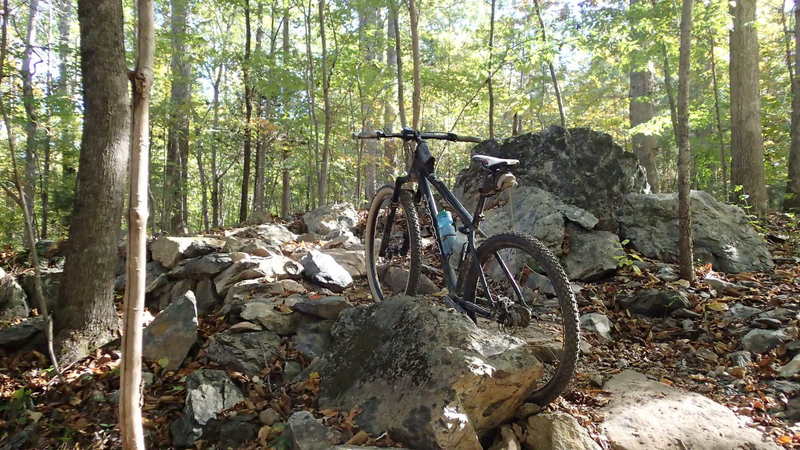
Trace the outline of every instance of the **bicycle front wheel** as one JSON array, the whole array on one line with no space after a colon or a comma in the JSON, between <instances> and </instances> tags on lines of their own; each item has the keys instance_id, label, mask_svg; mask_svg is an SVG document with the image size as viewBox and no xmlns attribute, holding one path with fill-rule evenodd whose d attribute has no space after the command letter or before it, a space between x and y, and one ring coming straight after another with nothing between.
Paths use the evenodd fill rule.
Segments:
<instances>
[{"instance_id":1,"label":"bicycle front wheel","mask_svg":"<svg viewBox=\"0 0 800 450\"><path fill-rule=\"evenodd\" d=\"M405 190L401 191L398 202L393 205L394 185L385 185L376 192L370 205L365 231L366 263L367 276L372 296L375 301L380 301L393 295L405 294L416 295L420 277L421 264L420 229L418 214L412 198L412 192Z\"/></svg>"},{"instance_id":2,"label":"bicycle front wheel","mask_svg":"<svg viewBox=\"0 0 800 450\"><path fill-rule=\"evenodd\" d=\"M524 340L544 366L543 376L531 387L529 401L543 406L551 402L567 388L574 374L579 352L579 327L577 306L569 281L557 259L540 241L520 233L506 233L490 237L483 242L472 257L478 259L479 265L471 261L464 282L464 298L492 311L494 321L498 322L506 332ZM493 322L485 319L477 319L478 327L497 327Z\"/></svg>"}]
</instances>

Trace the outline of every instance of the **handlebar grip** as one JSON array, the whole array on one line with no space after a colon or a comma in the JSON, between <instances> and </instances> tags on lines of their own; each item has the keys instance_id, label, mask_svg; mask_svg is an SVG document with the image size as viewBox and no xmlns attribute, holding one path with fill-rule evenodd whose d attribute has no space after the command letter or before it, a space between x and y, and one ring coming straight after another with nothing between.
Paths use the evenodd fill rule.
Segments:
<instances>
[{"instance_id":1,"label":"handlebar grip","mask_svg":"<svg viewBox=\"0 0 800 450\"><path fill-rule=\"evenodd\" d=\"M377 130L370 132L366 132L362 131L362 132L357 134L355 133L352 134L352 137L356 139L377 139L381 138L385 136L383 132L379 130Z\"/></svg>"}]
</instances>

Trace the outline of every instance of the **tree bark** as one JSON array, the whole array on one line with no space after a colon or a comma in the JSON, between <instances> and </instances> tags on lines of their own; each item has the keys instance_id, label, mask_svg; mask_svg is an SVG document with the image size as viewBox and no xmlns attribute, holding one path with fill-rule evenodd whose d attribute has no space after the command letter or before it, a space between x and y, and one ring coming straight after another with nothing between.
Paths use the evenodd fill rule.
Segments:
<instances>
[{"instance_id":1,"label":"tree bark","mask_svg":"<svg viewBox=\"0 0 800 450\"><path fill-rule=\"evenodd\" d=\"M171 233L181 233L186 226L186 190L188 168L189 137L191 98L191 67L186 48L187 21L189 9L189 0L171 0L171 17L170 32L172 54L170 63L171 79L170 105L171 107L167 147L167 157L165 172L166 217L168 221L165 230Z\"/></svg>"},{"instance_id":2,"label":"tree bark","mask_svg":"<svg viewBox=\"0 0 800 450\"><path fill-rule=\"evenodd\" d=\"M800 210L800 80L797 74L794 75L792 88L791 141L788 168L788 172L787 195L784 201L784 209L789 210ZM800 0L795 0L794 7L795 22L794 29L795 53L795 71L800 67Z\"/></svg>"},{"instance_id":3,"label":"tree bark","mask_svg":"<svg viewBox=\"0 0 800 450\"><path fill-rule=\"evenodd\" d=\"M393 7L390 5L388 14L386 32L386 65L389 73L396 74L397 56L395 31L392 16ZM380 177L385 182L389 182L392 178L394 173L395 161L397 147L397 141L389 139L385 139L383 146L383 159L381 166ZM383 100L384 111L383 112L383 128L385 132L392 132L397 116L390 94L387 99ZM388 93L393 94L396 87L390 80L387 86Z\"/></svg>"},{"instance_id":4,"label":"tree bark","mask_svg":"<svg viewBox=\"0 0 800 450\"><path fill-rule=\"evenodd\" d=\"M419 15L416 0L408 0L409 10L410 24L412 47L412 77L413 81L412 104L412 128L418 130L420 125L421 115L421 81L420 72L421 68L419 42L419 34L418 29Z\"/></svg>"},{"instance_id":5,"label":"tree bark","mask_svg":"<svg viewBox=\"0 0 800 450\"><path fill-rule=\"evenodd\" d=\"M361 53L367 67L371 67L378 59L375 35L378 31L377 22L377 9L370 7L364 7L359 13L359 44ZM366 199L371 199L375 192L376 186L376 170L379 152L377 140L365 140L364 145L366 151L364 192ZM375 112L370 95L362 95L361 110L364 121L363 131L373 131L378 128L376 124Z\"/></svg>"},{"instance_id":6,"label":"tree bark","mask_svg":"<svg viewBox=\"0 0 800 450\"><path fill-rule=\"evenodd\" d=\"M560 121L561 127L567 130L567 122L565 108L561 92L560 87L552 60L550 58L546 58L546 62L553 86L554 92L556 98L559 111ZM545 46L547 46L548 40L547 42L546 30L540 8L539 2L538 0L534 0L534 5L541 31L541 39Z\"/></svg>"},{"instance_id":7,"label":"tree bark","mask_svg":"<svg viewBox=\"0 0 800 450\"><path fill-rule=\"evenodd\" d=\"M142 381L142 353L143 317L146 283L146 253L148 209L149 152L149 99L153 76L154 48L154 13L153 0L137 0L138 31L137 60L136 68L130 75L132 91L132 119L130 156L131 160L127 263L127 275L122 343L120 394L120 427L123 449L145 449L141 407L142 401L140 388Z\"/></svg>"},{"instance_id":8,"label":"tree bark","mask_svg":"<svg viewBox=\"0 0 800 450\"><path fill-rule=\"evenodd\" d=\"M290 168L289 151L286 143L284 142L282 152L282 187L281 216L285 218L289 217L291 194L291 177ZM284 65L288 67L288 61L290 53L289 42L289 10L287 7L284 13L283 46L282 61ZM329 133L330 119L329 117L327 93L325 94L326 122L325 138L327 146L327 141ZM323 155L323 165L327 165L327 155ZM323 83L325 83L326 76L323 72ZM288 97L283 100L288 102ZM323 64L323 71L325 69Z\"/></svg>"},{"instance_id":9,"label":"tree bark","mask_svg":"<svg viewBox=\"0 0 800 450\"><path fill-rule=\"evenodd\" d=\"M32 62L34 42L36 38L36 23L39 0L30 0L24 45L24 50L21 65L22 91L22 97L26 118L25 173L25 179L23 188L26 206L30 217L35 217L36 159L37 134L38 130L38 118L36 112L33 88L33 81ZM32 239L36 241L35 225ZM25 233L29 232L26 227Z\"/></svg>"},{"instance_id":10,"label":"tree bark","mask_svg":"<svg viewBox=\"0 0 800 450\"><path fill-rule=\"evenodd\" d=\"M488 45L489 49L488 76L487 80L489 107L488 116L488 125L489 139L494 139L494 113L495 105L493 85L493 76L492 63L494 43L495 14L496 12L496 0L491 0L490 26L489 33L489 41Z\"/></svg>"},{"instance_id":11,"label":"tree bark","mask_svg":"<svg viewBox=\"0 0 800 450\"><path fill-rule=\"evenodd\" d=\"M245 33L244 56L242 64L242 68L244 87L245 119L244 151L242 181L240 198L239 219L240 223L244 223L247 219L248 209L248 204L251 158L251 146L252 132L251 128L252 114L252 90L250 76L251 36L250 0L244 0L245 26Z\"/></svg>"},{"instance_id":12,"label":"tree bark","mask_svg":"<svg viewBox=\"0 0 800 450\"><path fill-rule=\"evenodd\" d=\"M330 149L330 136L332 125L332 114L330 106L330 74L328 66L327 43L325 29L325 0L319 0L318 5L318 11L322 54L321 55L321 64L324 114L323 143L318 184L318 196L319 204L323 205L327 204Z\"/></svg>"},{"instance_id":13,"label":"tree bark","mask_svg":"<svg viewBox=\"0 0 800 450\"><path fill-rule=\"evenodd\" d=\"M254 223L262 223L266 221L265 206L265 164L266 158L265 133L262 126L256 126L256 144L255 173L253 185L253 192L252 215L249 220ZM256 58L263 57L262 44L264 32L262 25L262 8L259 4L257 15L257 25L255 49ZM256 108L256 114L257 120L264 120L268 106L266 104L268 101L264 95L260 94L256 94L257 107ZM270 57L274 55L274 51L270 51ZM288 31L288 26L283 28ZM287 22L289 18L284 18ZM270 47L274 48L274 44Z\"/></svg>"},{"instance_id":14,"label":"tree bark","mask_svg":"<svg viewBox=\"0 0 800 450\"><path fill-rule=\"evenodd\" d=\"M393 31L395 48L396 62L397 90L398 112L401 127L405 128L407 125L407 118L405 106L402 60L402 54L400 38L398 10L396 3L392 2L390 6L389 18Z\"/></svg>"},{"instance_id":15,"label":"tree bark","mask_svg":"<svg viewBox=\"0 0 800 450\"><path fill-rule=\"evenodd\" d=\"M316 87L314 72L313 56L311 46L311 27L312 7L313 3L309 1L308 8L304 8L305 34L306 58L306 90L309 98L308 107L311 120L311 129L313 138L311 143L314 153L314 159L318 174L320 178L321 166L319 156L320 151L319 146L319 126L316 109L316 95L315 91ZM326 198L321 197L317 199L319 205L325 204ZM322 182L318 177L317 184L317 194L319 197L320 183ZM325 187L327 197L327 173L325 174Z\"/></svg>"},{"instance_id":16,"label":"tree bark","mask_svg":"<svg viewBox=\"0 0 800 450\"><path fill-rule=\"evenodd\" d=\"M730 35L730 73L732 146L731 153L732 159L731 182L734 186L742 186L747 197L743 202L751 207L754 214L762 216L766 213L767 203L764 169L763 140L760 119L759 62L759 46L756 25L756 0L735 0L730 3L733 17L733 29ZM735 202L742 198L734 198Z\"/></svg>"},{"instance_id":17,"label":"tree bark","mask_svg":"<svg viewBox=\"0 0 800 450\"><path fill-rule=\"evenodd\" d=\"M645 66L630 71L630 92L629 115L630 123L632 128L649 121L656 115L656 109L652 97L654 93L654 80L653 75L649 68ZM656 163L656 155L658 144L657 136L651 134L635 133L631 140L634 153L636 154L640 164L645 168L648 182L654 192L658 192L658 175ZM631 37L636 42L642 41L644 37L637 35ZM630 0L631 8L641 0Z\"/></svg>"},{"instance_id":18,"label":"tree bark","mask_svg":"<svg viewBox=\"0 0 800 450\"><path fill-rule=\"evenodd\" d=\"M729 194L728 177L728 168L729 164L726 152L726 145L724 141L724 134L722 124L720 108L720 103L715 53L715 43L712 35L710 39L710 58L712 78L712 85L714 93L715 120L716 124L719 147L720 165L723 188L724 198L728 198Z\"/></svg>"},{"instance_id":19,"label":"tree bark","mask_svg":"<svg viewBox=\"0 0 800 450\"><path fill-rule=\"evenodd\" d=\"M119 325L113 301L113 289L127 169L130 134L130 116L127 73L123 40L123 13L121 1L113 0L79 0L78 8L81 37L81 68L82 74L84 123L79 165L77 192L70 228L64 272L60 288L59 309L56 319L56 353L65 365L72 363L115 338Z\"/></svg>"},{"instance_id":20,"label":"tree bark","mask_svg":"<svg viewBox=\"0 0 800 450\"><path fill-rule=\"evenodd\" d=\"M691 215L690 204L690 173L691 151L689 139L689 84L691 53L692 25L692 6L693 0L683 0L680 31L680 53L678 75L678 99L677 110L678 132L677 136L679 153L678 160L678 205L679 235L678 244L680 277L691 282L694 278Z\"/></svg>"},{"instance_id":21,"label":"tree bark","mask_svg":"<svg viewBox=\"0 0 800 450\"><path fill-rule=\"evenodd\" d=\"M217 147L219 131L219 100L220 84L224 68L224 64L220 62L217 68L217 73L213 83L212 112L212 130L213 134L211 150L211 197L212 219L212 228L219 228L221 223L220 196L220 188L221 178L218 172L218 154Z\"/></svg>"}]
</instances>

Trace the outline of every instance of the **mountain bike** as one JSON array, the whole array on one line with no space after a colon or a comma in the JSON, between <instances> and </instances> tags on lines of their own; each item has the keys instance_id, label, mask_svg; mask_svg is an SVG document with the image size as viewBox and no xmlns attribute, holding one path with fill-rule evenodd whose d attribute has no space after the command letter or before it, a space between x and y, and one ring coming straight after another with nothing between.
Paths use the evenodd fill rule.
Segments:
<instances>
[{"instance_id":1,"label":"mountain bike","mask_svg":"<svg viewBox=\"0 0 800 450\"><path fill-rule=\"evenodd\" d=\"M472 215L435 174L435 160L426 141L481 142L479 138L446 133L428 133L405 128L400 133L364 132L353 136L359 139L400 139L413 150L406 174L377 190L370 204L365 231L367 276L372 296L377 302L394 295L433 294L438 281L442 280L447 289L438 292L446 304L469 316L478 326L486 328L495 322L506 332L522 338L544 365L543 377L531 390L528 400L543 406L552 401L566 389L574 373L579 351L579 327L576 302L569 281L556 257L539 241L527 234L511 231L487 237L480 228L487 199L517 185L512 169L520 161L475 154L471 157L484 170L476 209ZM456 215L458 227L450 211L438 208L432 188ZM483 240L476 248L476 234ZM428 259L438 260L428 264Z\"/></svg>"}]
</instances>

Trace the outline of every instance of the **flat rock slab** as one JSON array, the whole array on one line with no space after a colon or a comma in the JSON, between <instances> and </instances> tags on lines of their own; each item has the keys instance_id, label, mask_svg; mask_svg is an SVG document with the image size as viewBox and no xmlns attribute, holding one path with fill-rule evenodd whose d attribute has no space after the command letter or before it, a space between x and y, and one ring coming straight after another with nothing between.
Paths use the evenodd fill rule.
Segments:
<instances>
[{"instance_id":1,"label":"flat rock slab","mask_svg":"<svg viewBox=\"0 0 800 450\"><path fill-rule=\"evenodd\" d=\"M632 370L627 370L610 379L603 388L611 394L611 402L602 410L606 419L601 426L614 450L656 450L665 449L720 450L743 449L776 450L781 448L772 442L764 440L760 432L748 426L728 408L702 395L677 389L649 379L644 375Z\"/></svg>"},{"instance_id":2,"label":"flat rock slab","mask_svg":"<svg viewBox=\"0 0 800 450\"><path fill-rule=\"evenodd\" d=\"M233 333L229 331L215 334L209 340L207 355L209 359L224 367L229 367L249 375L256 375L269 365L277 354L277 349L280 344L280 338L276 333L269 331L238 333Z\"/></svg>"},{"instance_id":3,"label":"flat rock slab","mask_svg":"<svg viewBox=\"0 0 800 450\"><path fill-rule=\"evenodd\" d=\"M198 316L195 297L193 291L188 291L158 314L153 321L145 329L143 335L143 348L142 357L152 361L157 361L165 370L175 370L179 368L191 348L197 340Z\"/></svg>"}]
</instances>

